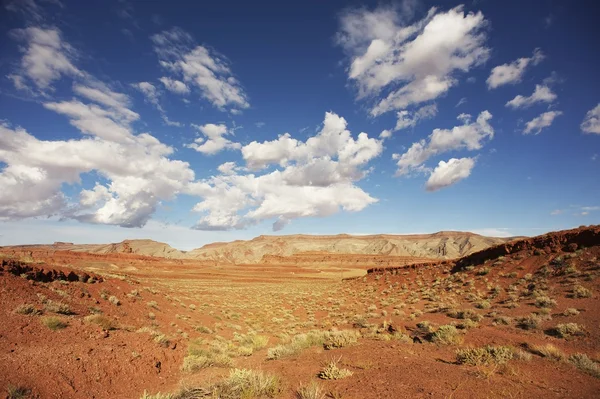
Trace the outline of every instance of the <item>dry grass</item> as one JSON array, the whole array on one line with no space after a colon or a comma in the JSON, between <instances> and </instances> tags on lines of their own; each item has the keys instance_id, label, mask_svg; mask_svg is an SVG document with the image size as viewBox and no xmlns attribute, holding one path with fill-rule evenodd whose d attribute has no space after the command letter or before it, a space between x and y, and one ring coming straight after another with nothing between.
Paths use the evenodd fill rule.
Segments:
<instances>
[{"instance_id":1,"label":"dry grass","mask_svg":"<svg viewBox=\"0 0 600 399\"><path fill-rule=\"evenodd\" d=\"M114 330L118 328L117 323L112 319L108 317L98 314L94 314L85 317L85 321L89 323L97 324L99 326L104 330Z\"/></svg>"},{"instance_id":2,"label":"dry grass","mask_svg":"<svg viewBox=\"0 0 600 399\"><path fill-rule=\"evenodd\" d=\"M567 323L563 324L559 324L554 328L552 330L553 333L562 338L569 338L576 335L582 335L584 330L579 324L573 323Z\"/></svg>"},{"instance_id":3,"label":"dry grass","mask_svg":"<svg viewBox=\"0 0 600 399\"><path fill-rule=\"evenodd\" d=\"M7 388L7 394L6 398L9 399L23 399L28 398L30 394L30 390L22 386L17 386L10 384L9 384Z\"/></svg>"},{"instance_id":4,"label":"dry grass","mask_svg":"<svg viewBox=\"0 0 600 399\"><path fill-rule=\"evenodd\" d=\"M45 326L54 331L60 330L66 328L68 324L61 319L57 317L51 316L46 317L42 318L42 322Z\"/></svg>"},{"instance_id":5,"label":"dry grass","mask_svg":"<svg viewBox=\"0 0 600 399\"><path fill-rule=\"evenodd\" d=\"M444 345L454 345L459 344L463 342L463 338L455 326L451 325L441 325L431 336L431 341L437 344Z\"/></svg>"},{"instance_id":6,"label":"dry grass","mask_svg":"<svg viewBox=\"0 0 600 399\"><path fill-rule=\"evenodd\" d=\"M578 353L571 355L568 359L568 361L580 370L596 378L600 378L600 365L599 365L591 359L585 354Z\"/></svg>"},{"instance_id":7,"label":"dry grass","mask_svg":"<svg viewBox=\"0 0 600 399\"><path fill-rule=\"evenodd\" d=\"M553 360L557 361L561 361L565 360L566 356L560 349L555 346L551 344L544 345L528 345L528 349L531 353Z\"/></svg>"},{"instance_id":8,"label":"dry grass","mask_svg":"<svg viewBox=\"0 0 600 399\"><path fill-rule=\"evenodd\" d=\"M17 307L14 311L18 314L27 315L38 315L42 313L40 310L36 309L33 305L29 304L22 304Z\"/></svg>"},{"instance_id":9,"label":"dry grass","mask_svg":"<svg viewBox=\"0 0 600 399\"><path fill-rule=\"evenodd\" d=\"M297 399L325 399L326 395L322 387L318 383L314 381L307 385L300 386L296 393Z\"/></svg>"},{"instance_id":10,"label":"dry grass","mask_svg":"<svg viewBox=\"0 0 600 399\"><path fill-rule=\"evenodd\" d=\"M507 346L489 346L479 347L481 348L470 348L460 349L456 351L457 362L461 364L467 364L477 366L481 365L500 364L505 364L514 357L514 349Z\"/></svg>"},{"instance_id":11,"label":"dry grass","mask_svg":"<svg viewBox=\"0 0 600 399\"><path fill-rule=\"evenodd\" d=\"M338 367L339 362L341 361L341 357L337 359L333 359L319 372L318 377L325 380L336 380L346 378L353 375L351 371L347 369Z\"/></svg>"},{"instance_id":12,"label":"dry grass","mask_svg":"<svg viewBox=\"0 0 600 399\"><path fill-rule=\"evenodd\" d=\"M44 307L46 311L59 314L69 315L73 314L73 313L69 305L61 302L57 302L49 300L45 303Z\"/></svg>"}]
</instances>

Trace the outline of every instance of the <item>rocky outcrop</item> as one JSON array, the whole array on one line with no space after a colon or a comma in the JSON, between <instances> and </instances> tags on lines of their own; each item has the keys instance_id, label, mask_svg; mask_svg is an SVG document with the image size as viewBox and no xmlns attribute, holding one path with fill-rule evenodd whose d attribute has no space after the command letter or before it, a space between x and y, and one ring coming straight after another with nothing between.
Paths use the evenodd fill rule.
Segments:
<instances>
[{"instance_id":1,"label":"rocky outcrop","mask_svg":"<svg viewBox=\"0 0 600 399\"><path fill-rule=\"evenodd\" d=\"M24 277L25 279L41 282L50 282L58 280L73 282L80 281L78 282L90 283L101 282L103 281L102 277L95 275L91 275L85 272L69 270L64 270L53 268L34 266L28 263L10 259L3 259L0 264L0 273L6 273Z\"/></svg>"}]
</instances>

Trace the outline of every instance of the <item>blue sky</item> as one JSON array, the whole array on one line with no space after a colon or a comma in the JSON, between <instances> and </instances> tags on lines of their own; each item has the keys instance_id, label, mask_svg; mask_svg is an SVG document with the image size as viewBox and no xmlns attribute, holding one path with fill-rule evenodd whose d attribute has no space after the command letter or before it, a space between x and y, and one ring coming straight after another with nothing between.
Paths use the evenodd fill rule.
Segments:
<instances>
[{"instance_id":1,"label":"blue sky","mask_svg":"<svg viewBox=\"0 0 600 399\"><path fill-rule=\"evenodd\" d=\"M491 235L535 235L550 231L600 222L600 94L597 14L600 10L596 2L449 2L281 2L187 2L18 0L6 2L0 14L0 77L0 245L61 241L104 242L133 238L153 238L186 250L210 242L250 238L262 234L360 234L433 232L441 230L466 230Z\"/></svg>"}]
</instances>

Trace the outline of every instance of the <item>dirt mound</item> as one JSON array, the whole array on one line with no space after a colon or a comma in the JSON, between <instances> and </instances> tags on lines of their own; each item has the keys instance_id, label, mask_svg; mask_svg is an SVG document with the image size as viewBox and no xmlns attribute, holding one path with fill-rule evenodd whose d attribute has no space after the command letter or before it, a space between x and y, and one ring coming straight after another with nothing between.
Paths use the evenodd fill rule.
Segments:
<instances>
[{"instance_id":1,"label":"dirt mound","mask_svg":"<svg viewBox=\"0 0 600 399\"><path fill-rule=\"evenodd\" d=\"M409 267L414 268L436 265L443 266L450 265L452 268L452 272L458 272L470 266L483 264L488 261L504 256L521 253L525 256L557 253L562 252L575 252L578 248L596 246L600 245L600 225L593 226L583 226L578 228L550 233L530 238L520 239L490 247L455 260L424 262L415 262L410 264ZM367 269L367 273L378 273L383 271L403 268L407 267L407 265L384 268L379 267Z\"/></svg>"},{"instance_id":2,"label":"dirt mound","mask_svg":"<svg viewBox=\"0 0 600 399\"><path fill-rule=\"evenodd\" d=\"M87 283L101 282L103 281L102 277L95 275L91 275L85 272L35 266L27 263L10 259L2 259L0 263L0 274L7 273L30 280L40 282L51 282L56 280L73 282L77 281Z\"/></svg>"}]
</instances>

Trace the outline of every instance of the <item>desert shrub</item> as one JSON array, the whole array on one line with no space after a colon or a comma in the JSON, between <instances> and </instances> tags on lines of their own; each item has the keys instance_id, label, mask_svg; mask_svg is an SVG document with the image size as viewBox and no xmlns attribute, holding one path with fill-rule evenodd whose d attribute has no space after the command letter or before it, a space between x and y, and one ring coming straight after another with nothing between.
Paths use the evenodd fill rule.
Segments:
<instances>
[{"instance_id":1,"label":"desert shrub","mask_svg":"<svg viewBox=\"0 0 600 399\"><path fill-rule=\"evenodd\" d=\"M175 396L171 394L155 393L157 394L150 394L145 391L144 392L140 398L141 399L175 399Z\"/></svg>"},{"instance_id":2,"label":"desert shrub","mask_svg":"<svg viewBox=\"0 0 600 399\"><path fill-rule=\"evenodd\" d=\"M108 301L112 304L116 306L119 306L121 304L119 299L116 296L112 295L108 298Z\"/></svg>"},{"instance_id":3,"label":"desert shrub","mask_svg":"<svg viewBox=\"0 0 600 399\"><path fill-rule=\"evenodd\" d=\"M205 326L200 325L200 326L195 327L195 330L201 333L206 334L213 334L213 330Z\"/></svg>"},{"instance_id":4,"label":"desert shrub","mask_svg":"<svg viewBox=\"0 0 600 399\"><path fill-rule=\"evenodd\" d=\"M147 301L147 306L152 307L150 308L158 309L158 305L156 301L149 301L148 303Z\"/></svg>"},{"instance_id":5,"label":"desert shrub","mask_svg":"<svg viewBox=\"0 0 600 399\"><path fill-rule=\"evenodd\" d=\"M573 288L572 293L572 297L575 298L588 298L592 296L592 294L591 290L579 285L577 285Z\"/></svg>"},{"instance_id":6,"label":"desert shrub","mask_svg":"<svg viewBox=\"0 0 600 399\"><path fill-rule=\"evenodd\" d=\"M15 314L16 313L24 315L37 315L41 314L41 311L35 308L33 305L29 304L21 304L23 305L19 305L15 310Z\"/></svg>"},{"instance_id":7,"label":"desert shrub","mask_svg":"<svg viewBox=\"0 0 600 399\"><path fill-rule=\"evenodd\" d=\"M570 363L571 363L580 370L596 378L600 378L600 366L591 359L585 354L578 353L571 355L568 359Z\"/></svg>"},{"instance_id":8,"label":"desert shrub","mask_svg":"<svg viewBox=\"0 0 600 399\"><path fill-rule=\"evenodd\" d=\"M17 386L10 384L9 384L7 388L7 394L6 398L9 399L24 399L30 396L30 390L22 386Z\"/></svg>"},{"instance_id":9,"label":"desert shrub","mask_svg":"<svg viewBox=\"0 0 600 399\"><path fill-rule=\"evenodd\" d=\"M518 327L526 330L530 330L537 329L542 321L541 317L538 317L540 316L534 314L530 314L530 315L517 319L517 325Z\"/></svg>"},{"instance_id":10,"label":"desert shrub","mask_svg":"<svg viewBox=\"0 0 600 399\"><path fill-rule=\"evenodd\" d=\"M272 397L277 396L281 391L279 378L265 372L245 369L232 369L230 373L229 377L212 387L212 396L224 399Z\"/></svg>"},{"instance_id":11,"label":"desert shrub","mask_svg":"<svg viewBox=\"0 0 600 399\"><path fill-rule=\"evenodd\" d=\"M45 303L44 307L46 311L59 314L69 315L73 314L72 310L70 309L69 305L61 302L57 302L49 300Z\"/></svg>"},{"instance_id":12,"label":"desert shrub","mask_svg":"<svg viewBox=\"0 0 600 399\"><path fill-rule=\"evenodd\" d=\"M325 331L312 331L294 336L289 343L281 344L268 349L267 358L271 360L277 359L288 356L294 355L307 348L318 345L323 345L328 349L340 347L356 341L356 338L360 335L356 332L343 330L331 332Z\"/></svg>"},{"instance_id":13,"label":"desert shrub","mask_svg":"<svg viewBox=\"0 0 600 399\"><path fill-rule=\"evenodd\" d=\"M153 340L158 344L163 347L168 347L170 344L170 339L164 334L156 333L158 334L152 334L154 335Z\"/></svg>"},{"instance_id":14,"label":"desert shrub","mask_svg":"<svg viewBox=\"0 0 600 399\"><path fill-rule=\"evenodd\" d=\"M360 335L358 332L349 330L344 330L340 331L334 331L328 334L328 336L323 344L325 349L341 348L357 342L358 338Z\"/></svg>"},{"instance_id":15,"label":"desert shrub","mask_svg":"<svg viewBox=\"0 0 600 399\"><path fill-rule=\"evenodd\" d=\"M431 341L437 344L445 345L449 345L458 344L462 342L463 338L458 331L455 326L451 325L441 325L431 336Z\"/></svg>"},{"instance_id":16,"label":"desert shrub","mask_svg":"<svg viewBox=\"0 0 600 399\"><path fill-rule=\"evenodd\" d=\"M492 321L496 324L501 325L510 325L512 321L512 320L510 317L506 316L498 316Z\"/></svg>"},{"instance_id":17,"label":"desert shrub","mask_svg":"<svg viewBox=\"0 0 600 399\"><path fill-rule=\"evenodd\" d=\"M492 270L489 267L485 267L485 268L480 269L475 273L479 276L484 276L488 274Z\"/></svg>"},{"instance_id":18,"label":"desert shrub","mask_svg":"<svg viewBox=\"0 0 600 399\"><path fill-rule=\"evenodd\" d=\"M456 351L457 362L461 364L466 364L478 366L480 365L499 364L503 364L514 358L513 348L506 346L487 346L478 348L470 348L460 349Z\"/></svg>"},{"instance_id":19,"label":"desert shrub","mask_svg":"<svg viewBox=\"0 0 600 399\"><path fill-rule=\"evenodd\" d=\"M47 317L42 318L42 322L45 326L54 331L66 328L68 324L59 318L53 316L49 316Z\"/></svg>"},{"instance_id":20,"label":"desert shrub","mask_svg":"<svg viewBox=\"0 0 600 399\"><path fill-rule=\"evenodd\" d=\"M113 330L117 329L117 325L115 321L108 317L98 314L93 314L95 315L90 315L85 317L85 321L91 323L96 324L102 328L104 330Z\"/></svg>"},{"instance_id":21,"label":"desert shrub","mask_svg":"<svg viewBox=\"0 0 600 399\"><path fill-rule=\"evenodd\" d=\"M566 317L571 316L575 316L579 314L581 312L575 308L567 308L563 313L564 316Z\"/></svg>"},{"instance_id":22,"label":"desert shrub","mask_svg":"<svg viewBox=\"0 0 600 399\"><path fill-rule=\"evenodd\" d=\"M354 375L350 370L338 367L338 364L341 358L336 360L332 360L326 365L324 369L319 372L318 377L322 379L329 380L336 380L345 378Z\"/></svg>"},{"instance_id":23,"label":"desert shrub","mask_svg":"<svg viewBox=\"0 0 600 399\"><path fill-rule=\"evenodd\" d=\"M453 318L462 319L468 319L477 322L481 321L483 318L483 316L479 314L475 311L471 309L467 309L465 310L452 310L448 312L447 313L448 316Z\"/></svg>"},{"instance_id":24,"label":"desert shrub","mask_svg":"<svg viewBox=\"0 0 600 399\"><path fill-rule=\"evenodd\" d=\"M561 361L565 359L565 355L560 349L555 346L551 344L544 345L529 345L527 349L532 353L553 360L557 361Z\"/></svg>"},{"instance_id":25,"label":"desert shrub","mask_svg":"<svg viewBox=\"0 0 600 399\"><path fill-rule=\"evenodd\" d=\"M553 299L548 297L549 296L538 296L535 301L535 305L540 308L547 308L556 306L557 302Z\"/></svg>"},{"instance_id":26,"label":"desert shrub","mask_svg":"<svg viewBox=\"0 0 600 399\"><path fill-rule=\"evenodd\" d=\"M481 301L475 304L475 308L476 307L480 309L488 309L491 307L491 303L489 301L485 300L483 301Z\"/></svg>"},{"instance_id":27,"label":"desert shrub","mask_svg":"<svg viewBox=\"0 0 600 399\"><path fill-rule=\"evenodd\" d=\"M182 370L188 372L196 372L204 368L215 367L231 367L233 364L233 360L229 356L222 354L207 354L205 355L188 355L184 358L183 363Z\"/></svg>"},{"instance_id":28,"label":"desert shrub","mask_svg":"<svg viewBox=\"0 0 600 399\"><path fill-rule=\"evenodd\" d=\"M296 393L297 399L325 399L326 395L322 387L318 383L313 381L311 384L307 385L300 386Z\"/></svg>"},{"instance_id":29,"label":"desert shrub","mask_svg":"<svg viewBox=\"0 0 600 399\"><path fill-rule=\"evenodd\" d=\"M562 338L567 338L571 337L575 335L579 335L583 334L583 330L581 326L575 323L567 323L563 324L559 324L554 328L552 330L553 333Z\"/></svg>"}]
</instances>

